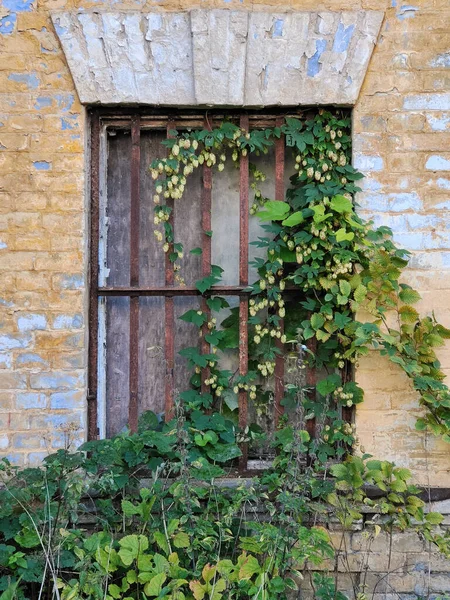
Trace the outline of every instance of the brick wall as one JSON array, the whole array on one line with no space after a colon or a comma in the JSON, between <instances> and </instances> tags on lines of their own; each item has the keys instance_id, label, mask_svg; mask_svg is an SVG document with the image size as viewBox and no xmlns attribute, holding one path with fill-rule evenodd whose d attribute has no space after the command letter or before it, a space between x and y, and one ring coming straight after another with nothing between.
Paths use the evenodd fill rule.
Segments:
<instances>
[{"instance_id":1,"label":"brick wall","mask_svg":"<svg viewBox=\"0 0 450 600\"><path fill-rule=\"evenodd\" d=\"M435 312L445 325L450 326L450 298L446 291L450 286L450 240L446 220L450 204L450 55L447 48L450 31L450 7L447 0L421 0L413 5L401 5L399 0L311 0L284 2L167 0L110 2L65 0L0 0L0 245L0 452L19 462L38 462L46 452L63 445L67 427L79 430L71 436L81 441L85 432L86 332L86 119L48 14L55 10L186 10L193 7L243 8L257 10L355 10L359 8L385 10L386 17L354 115L355 164L367 175L360 201L362 213L394 228L398 242L415 253L406 279L422 290L422 310ZM375 356L363 362L356 376L366 389L367 400L357 413L357 428L364 450L413 468L418 481L450 486L450 461L447 446L413 430L418 402L399 371ZM450 368L448 349L441 350L444 366Z\"/></svg>"}]
</instances>

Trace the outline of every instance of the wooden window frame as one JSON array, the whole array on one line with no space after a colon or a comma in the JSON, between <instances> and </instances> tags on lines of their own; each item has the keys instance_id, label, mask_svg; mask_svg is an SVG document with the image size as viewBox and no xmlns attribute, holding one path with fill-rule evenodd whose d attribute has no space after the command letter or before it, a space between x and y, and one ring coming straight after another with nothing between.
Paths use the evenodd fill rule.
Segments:
<instances>
[{"instance_id":1,"label":"wooden window frame","mask_svg":"<svg viewBox=\"0 0 450 600\"><path fill-rule=\"evenodd\" d=\"M131 433L138 430L138 391L139 369L138 354L139 298L145 296L164 296L165 316L165 419L172 419L174 406L174 333L175 329L174 298L178 296L195 296L202 298L201 309L209 313L205 295L217 294L239 297L239 373L245 376L248 368L248 293L249 227L249 156L240 158L239 215L239 286L215 286L203 296L195 286L175 287L173 266L166 253L165 266L165 285L156 287L144 287L139 284L139 273L140 135L142 129L166 129L168 138L170 131L181 126L208 128L219 125L225 116L234 117L243 129L276 126L281 126L287 113L293 116L304 117L306 111L281 109L262 114L255 111L215 111L163 110L141 107L129 108L94 109L90 111L91 133L90 214L90 258L88 400L88 440L99 438L98 415L98 357L99 299L103 297L120 296L130 297L129 403L128 418ZM125 287L99 286L100 201L101 137L106 127L131 129L130 285ZM204 163L201 200L202 250L201 277L209 275L211 267L211 237L204 232L211 230L212 169ZM275 364L274 419L276 426L283 411L282 400L284 393L284 346L278 339L277 344L281 352L277 355ZM275 200L284 201L285 140L282 135L275 143ZM248 404L246 391L240 391L238 399L239 427L243 429L248 425ZM243 444L239 470L246 471L248 458L247 444ZM308 369L307 385L313 387L316 382L315 369ZM313 418L306 423L312 438L315 432L315 423ZM209 345L202 336L201 348L203 353L209 353ZM351 421L351 411L346 411L345 419ZM205 392L207 387L202 382L202 387ZM168 200L169 207L174 200Z\"/></svg>"}]
</instances>

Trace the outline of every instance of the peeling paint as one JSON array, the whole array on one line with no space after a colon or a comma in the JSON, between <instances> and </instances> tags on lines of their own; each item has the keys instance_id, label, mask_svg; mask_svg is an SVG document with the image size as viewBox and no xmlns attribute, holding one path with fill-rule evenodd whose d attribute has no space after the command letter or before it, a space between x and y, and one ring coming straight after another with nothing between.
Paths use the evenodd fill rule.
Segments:
<instances>
[{"instance_id":1,"label":"peeling paint","mask_svg":"<svg viewBox=\"0 0 450 600\"><path fill-rule=\"evenodd\" d=\"M0 367L3 368L8 369L12 368L12 355L9 353L0 353Z\"/></svg>"},{"instance_id":2,"label":"peeling paint","mask_svg":"<svg viewBox=\"0 0 450 600\"><path fill-rule=\"evenodd\" d=\"M17 19L16 14L12 13L0 18L0 35L8 35L12 34L15 28L16 23Z\"/></svg>"},{"instance_id":3,"label":"peeling paint","mask_svg":"<svg viewBox=\"0 0 450 600\"><path fill-rule=\"evenodd\" d=\"M63 131L66 130L71 130L76 129L78 128L77 115L69 115L66 117L62 117L61 120L61 128Z\"/></svg>"},{"instance_id":4,"label":"peeling paint","mask_svg":"<svg viewBox=\"0 0 450 600\"><path fill-rule=\"evenodd\" d=\"M66 34L68 30L64 27L60 25L60 19L55 19L54 22L54 27L56 32L58 36L61 36Z\"/></svg>"},{"instance_id":5,"label":"peeling paint","mask_svg":"<svg viewBox=\"0 0 450 600\"><path fill-rule=\"evenodd\" d=\"M450 122L450 114L440 116L440 117L431 114L427 114L426 117L428 123L433 131L445 131L449 128Z\"/></svg>"},{"instance_id":6,"label":"peeling paint","mask_svg":"<svg viewBox=\"0 0 450 600\"><path fill-rule=\"evenodd\" d=\"M405 97L403 101L403 108L411 110L450 110L450 93L439 93L435 94L418 94Z\"/></svg>"},{"instance_id":7,"label":"peeling paint","mask_svg":"<svg viewBox=\"0 0 450 600\"><path fill-rule=\"evenodd\" d=\"M437 186L441 189L443 189L450 190L450 180L443 178L438 178L436 182Z\"/></svg>"},{"instance_id":8,"label":"peeling paint","mask_svg":"<svg viewBox=\"0 0 450 600\"><path fill-rule=\"evenodd\" d=\"M20 316L17 321L17 324L19 331L23 332L35 330L45 330L47 326L47 321L45 315L39 314L27 314L29 315Z\"/></svg>"},{"instance_id":9,"label":"peeling paint","mask_svg":"<svg viewBox=\"0 0 450 600\"><path fill-rule=\"evenodd\" d=\"M55 100L56 100L58 104L58 108L61 108L63 112L67 112L71 109L75 99L73 94L59 94L55 95Z\"/></svg>"},{"instance_id":10,"label":"peeling paint","mask_svg":"<svg viewBox=\"0 0 450 600\"><path fill-rule=\"evenodd\" d=\"M52 98L48 97L38 97L34 106L35 109L39 110L43 108L50 107L52 104Z\"/></svg>"},{"instance_id":11,"label":"peeling paint","mask_svg":"<svg viewBox=\"0 0 450 600\"><path fill-rule=\"evenodd\" d=\"M272 34L272 38L281 37L283 36L284 19L276 19L273 26Z\"/></svg>"},{"instance_id":12,"label":"peeling paint","mask_svg":"<svg viewBox=\"0 0 450 600\"><path fill-rule=\"evenodd\" d=\"M333 47L334 52L342 53L347 51L355 28L354 23L346 28L342 23L340 23L337 30L334 40Z\"/></svg>"},{"instance_id":13,"label":"peeling paint","mask_svg":"<svg viewBox=\"0 0 450 600\"><path fill-rule=\"evenodd\" d=\"M441 54L440 54L430 61L430 66L438 68L450 68L450 52L446 52Z\"/></svg>"},{"instance_id":14,"label":"peeling paint","mask_svg":"<svg viewBox=\"0 0 450 600\"><path fill-rule=\"evenodd\" d=\"M313 56L308 59L307 72L308 76L314 77L320 72L321 68L320 58L327 46L327 41L322 39L323 40L316 40L316 51Z\"/></svg>"},{"instance_id":15,"label":"peeling paint","mask_svg":"<svg viewBox=\"0 0 450 600\"><path fill-rule=\"evenodd\" d=\"M402 21L409 18L414 18L417 11L419 11L419 8L411 5L402 5L398 11L397 14L397 18L401 21Z\"/></svg>"},{"instance_id":16,"label":"peeling paint","mask_svg":"<svg viewBox=\"0 0 450 600\"><path fill-rule=\"evenodd\" d=\"M433 155L428 158L425 167L427 170L438 171L450 171L450 160L438 155Z\"/></svg>"},{"instance_id":17,"label":"peeling paint","mask_svg":"<svg viewBox=\"0 0 450 600\"><path fill-rule=\"evenodd\" d=\"M30 343L32 339L30 335L2 335L0 338L0 350L7 350L19 348L26 348Z\"/></svg>"},{"instance_id":18,"label":"peeling paint","mask_svg":"<svg viewBox=\"0 0 450 600\"><path fill-rule=\"evenodd\" d=\"M84 284L82 275L63 275L61 278L60 285L62 289L82 289Z\"/></svg>"},{"instance_id":19,"label":"peeling paint","mask_svg":"<svg viewBox=\"0 0 450 600\"><path fill-rule=\"evenodd\" d=\"M23 365L40 364L48 366L48 362L37 354L31 353L26 353L18 356L16 360L17 365Z\"/></svg>"},{"instance_id":20,"label":"peeling paint","mask_svg":"<svg viewBox=\"0 0 450 600\"><path fill-rule=\"evenodd\" d=\"M383 170L384 165L383 160L380 156L370 156L366 155L358 154L355 158L354 164L355 168L364 171L379 171Z\"/></svg>"},{"instance_id":21,"label":"peeling paint","mask_svg":"<svg viewBox=\"0 0 450 600\"><path fill-rule=\"evenodd\" d=\"M39 87L40 81L35 73L27 74L29 73L11 73L8 77L9 80L14 81L19 83L23 83L30 89L35 89Z\"/></svg>"},{"instance_id":22,"label":"peeling paint","mask_svg":"<svg viewBox=\"0 0 450 600\"><path fill-rule=\"evenodd\" d=\"M32 5L34 0L2 0L3 7L8 10L12 12L30 12L34 9Z\"/></svg>"},{"instance_id":23,"label":"peeling paint","mask_svg":"<svg viewBox=\"0 0 450 600\"><path fill-rule=\"evenodd\" d=\"M34 168L38 170L51 170L52 166L53 165L49 162L45 161L34 161L33 164Z\"/></svg>"},{"instance_id":24,"label":"peeling paint","mask_svg":"<svg viewBox=\"0 0 450 600\"><path fill-rule=\"evenodd\" d=\"M54 319L53 326L54 329L78 329L82 327L83 323L83 318L81 314L77 314L73 315L59 315Z\"/></svg>"},{"instance_id":25,"label":"peeling paint","mask_svg":"<svg viewBox=\"0 0 450 600\"><path fill-rule=\"evenodd\" d=\"M47 400L45 395L41 393L21 393L17 395L16 400L16 404L17 408L22 409L32 409L45 408Z\"/></svg>"}]
</instances>

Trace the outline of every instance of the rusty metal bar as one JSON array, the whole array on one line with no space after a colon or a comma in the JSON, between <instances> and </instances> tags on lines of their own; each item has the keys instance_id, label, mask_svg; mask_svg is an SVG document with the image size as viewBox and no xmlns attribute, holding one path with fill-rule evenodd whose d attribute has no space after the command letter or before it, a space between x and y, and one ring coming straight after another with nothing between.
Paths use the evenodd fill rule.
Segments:
<instances>
[{"instance_id":1,"label":"rusty metal bar","mask_svg":"<svg viewBox=\"0 0 450 600\"><path fill-rule=\"evenodd\" d=\"M241 154L240 163L240 221L239 256L239 282L242 287L248 285L249 226L249 157ZM241 297L239 305L239 372L241 376L247 374L248 370L248 297ZM241 431L245 430L248 424L248 396L245 390L239 391L238 405L239 415L238 420ZM247 469L248 457L248 444L244 443L241 447L242 455L239 460L239 470L242 472ZM240 124L241 129L248 131L249 127L249 119L247 115L241 115Z\"/></svg>"},{"instance_id":2,"label":"rusty metal bar","mask_svg":"<svg viewBox=\"0 0 450 600\"><path fill-rule=\"evenodd\" d=\"M205 162L203 165L203 183L201 199L201 216L202 238L202 277L208 276L211 271L211 238L208 234L211 230L212 217L211 213L212 207L212 170ZM202 327L201 350L202 354L208 354L210 351L210 346L205 338L208 332L208 327L206 322ZM209 368L204 368L201 375L202 379L201 389L202 393L207 393L208 387L204 382L210 377ZM202 297L201 306L201 310L210 317L210 311L205 299ZM204 128L210 130L211 128L210 122L206 116L203 123Z\"/></svg>"},{"instance_id":3,"label":"rusty metal bar","mask_svg":"<svg viewBox=\"0 0 450 600\"><path fill-rule=\"evenodd\" d=\"M130 284L132 288L139 285L139 255L140 223L140 115L133 115L131 122L131 180L130 229ZM138 414L139 410L138 403L139 361L139 298L136 294L130 297L130 330L129 351L130 355L129 374L129 414L128 418L130 431L134 433L138 427Z\"/></svg>"},{"instance_id":4,"label":"rusty metal bar","mask_svg":"<svg viewBox=\"0 0 450 600\"><path fill-rule=\"evenodd\" d=\"M174 342L175 332L174 301L172 296L166 296L165 299L165 420L170 421L174 415L174 378L175 346ZM174 269L169 257L173 250L173 242L169 244L169 250L165 256L165 287L173 287L174 283ZM173 199L169 198L166 203L171 209L171 213L168 221L174 233L174 203ZM171 137L169 132L175 128L174 120L168 120L166 126L167 138Z\"/></svg>"},{"instance_id":5,"label":"rusty metal bar","mask_svg":"<svg viewBox=\"0 0 450 600\"><path fill-rule=\"evenodd\" d=\"M275 342L276 347L279 351L276 356L275 361L275 396L274 417L275 427L278 426L279 420L284 411L284 408L281 403L284 396L284 384L285 368L284 345L278 337ZM282 135L275 143L275 200L280 201L284 201L285 195L284 177L285 159L285 143L284 136ZM277 118L276 123L276 127L282 127L284 120L283 118ZM284 323L282 320L280 324L282 335L284 332Z\"/></svg>"},{"instance_id":6,"label":"rusty metal bar","mask_svg":"<svg viewBox=\"0 0 450 600\"><path fill-rule=\"evenodd\" d=\"M341 379L343 384L353 381L354 377L353 369L352 364L348 360L342 370L341 368ZM342 406L342 419L348 423L352 423L354 419L355 409L354 404L352 407Z\"/></svg>"},{"instance_id":7,"label":"rusty metal bar","mask_svg":"<svg viewBox=\"0 0 450 600\"><path fill-rule=\"evenodd\" d=\"M97 295L99 271L99 187L100 165L100 117L97 110L91 114L91 176L90 187L91 199L90 222L91 237L90 242L90 272L89 305L89 359L88 382L88 439L93 440L98 438L97 408L98 362L98 299Z\"/></svg>"},{"instance_id":8,"label":"rusty metal bar","mask_svg":"<svg viewBox=\"0 0 450 600\"><path fill-rule=\"evenodd\" d=\"M102 287L94 292L99 296L127 296L131 295L154 296L167 296L171 297L178 296L199 296L203 294L195 287L189 286L181 287L176 285L172 287L138 287L134 288L128 287ZM248 295L251 293L246 286L214 286L204 293L206 295L223 294L233 296Z\"/></svg>"}]
</instances>

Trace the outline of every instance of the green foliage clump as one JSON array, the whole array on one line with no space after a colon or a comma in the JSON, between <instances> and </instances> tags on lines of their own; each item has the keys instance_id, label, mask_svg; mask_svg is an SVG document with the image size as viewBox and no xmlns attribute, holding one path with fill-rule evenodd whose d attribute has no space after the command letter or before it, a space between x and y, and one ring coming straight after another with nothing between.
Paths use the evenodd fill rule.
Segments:
<instances>
[{"instance_id":1,"label":"green foliage clump","mask_svg":"<svg viewBox=\"0 0 450 600\"><path fill-rule=\"evenodd\" d=\"M258 477L225 485L223 477L233 469L233 462L221 456L220 464L211 457L211 448L221 449L220 434L228 430L228 446L237 448L235 431L227 426L220 414L213 413L200 422L198 414L185 415L180 409L176 419L166 424L159 423L155 415L146 412L141 419L141 431L135 434L123 433L108 440L89 442L77 451L61 450L45 459L41 467L22 469L10 466L5 458L1 463L3 486L0 490L0 590L3 600L49 597L64 600L109 600L159 598L182 600L260 599L286 600L304 579L310 579L317 598L330 600L338 594L332 568L324 570L324 564L333 564L340 549L334 546L325 525L334 517L341 523L343 533L360 519L365 506L375 515L368 525L373 538L381 531L412 529L450 556L450 537L438 528L443 516L426 512L407 471L385 462L350 457L343 463L332 466L330 476L321 478L315 466L305 467L304 458L310 441L308 433L291 427L280 430L273 442L278 451L273 467ZM366 496L367 484L377 487L376 500Z\"/></svg>"},{"instance_id":2,"label":"green foliage clump","mask_svg":"<svg viewBox=\"0 0 450 600\"><path fill-rule=\"evenodd\" d=\"M155 234L174 265L178 285L183 283L178 261L185 250L174 238L167 199L181 200L189 174L202 165L222 171L228 158L237 166L242 157L265 152L282 136L293 151L295 170L284 202L264 197L259 187L266 177L250 162L254 199L250 212L262 221L266 235L255 243L265 250L265 257L254 261L259 279L249 286L249 370L245 374L222 369L221 353L239 346L239 315L212 288L220 281L222 270L217 264L195 285L205 299L207 310L188 310L180 319L197 326L210 348L205 354L196 346L180 350L193 370L189 388L178 395L175 418L164 424L151 411L142 415L137 433L126 432L107 440L89 442L73 453L68 448L46 458L40 468L17 469L4 460L0 464L3 482L0 493L0 599L117 600L171 599L176 600L287 600L305 578L309 580L317 600L345 599L337 584L337 563L343 552L342 541L336 546L326 527L331 519L340 522L342 536L365 517L369 545L380 532L412 530L450 557L450 535L440 528L442 515L428 511L407 469L348 452L355 443L354 426L344 418L344 411L363 401L363 391L352 378L353 364L375 349L406 372L427 412L417 423L450 441L450 396L435 351L450 333L431 316L421 317L413 306L421 297L400 279L408 253L395 247L388 227L374 228L355 213L354 195L361 175L350 165L350 123L344 115L321 111L312 119L286 118L283 126L246 132L230 121L211 131L171 132L168 158L156 160L150 168L155 184ZM242 431L238 426L239 397L246 393L259 411L272 398L270 387L278 355L288 347L296 353L299 372L306 366L321 374L314 386L306 384L301 374L285 386L283 405L288 413L271 436L252 423ZM235 475L243 444L264 440L274 455L272 466L259 476L225 485L226 477ZM362 578L352 594L364 600L367 566L361 565ZM312 439L307 430L309 420L316 419L316 436ZM230 314L218 325L218 314L226 308Z\"/></svg>"}]
</instances>

